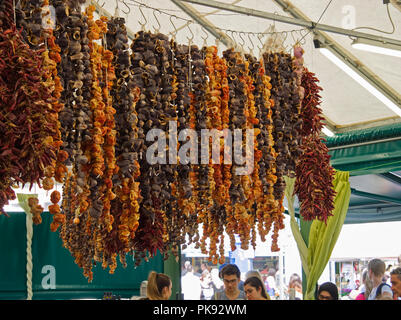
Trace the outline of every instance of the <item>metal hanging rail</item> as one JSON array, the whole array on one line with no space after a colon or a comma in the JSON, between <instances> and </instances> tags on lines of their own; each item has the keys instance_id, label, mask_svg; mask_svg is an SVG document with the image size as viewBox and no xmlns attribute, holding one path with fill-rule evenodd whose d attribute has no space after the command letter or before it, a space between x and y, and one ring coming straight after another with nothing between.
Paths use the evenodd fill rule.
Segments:
<instances>
[{"instance_id":1,"label":"metal hanging rail","mask_svg":"<svg viewBox=\"0 0 401 320\"><path fill-rule=\"evenodd\" d=\"M363 142L352 144L344 145L333 147L328 147L329 151L331 151L339 149L350 148L357 147L365 145L375 144L379 143L388 142L392 141L401 140L401 137L392 137L394 138L389 138L377 140Z\"/></svg>"},{"instance_id":2,"label":"metal hanging rail","mask_svg":"<svg viewBox=\"0 0 401 320\"><path fill-rule=\"evenodd\" d=\"M275 14L243 7L220 2L212 0L180 0L174 2L185 2L212 7L218 9L244 14L245 15L257 17L305 27L311 29L329 32L354 37L368 39L401 46L401 41L395 39L373 35L371 34L341 28L297 18L292 18ZM284 11L293 9L293 6L289 5L286 1L278 0L273 0L276 2L281 6L282 6Z\"/></svg>"}]
</instances>

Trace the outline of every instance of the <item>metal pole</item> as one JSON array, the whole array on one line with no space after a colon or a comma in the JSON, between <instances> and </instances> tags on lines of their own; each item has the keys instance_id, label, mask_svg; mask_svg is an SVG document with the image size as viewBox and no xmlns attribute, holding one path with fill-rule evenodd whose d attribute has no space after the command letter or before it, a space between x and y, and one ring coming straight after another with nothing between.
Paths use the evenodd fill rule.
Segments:
<instances>
[{"instance_id":1,"label":"metal pole","mask_svg":"<svg viewBox=\"0 0 401 320\"><path fill-rule=\"evenodd\" d=\"M328 148L330 152L331 151L339 149L350 148L357 147L365 145L375 144L377 143L388 142L392 141L401 140L401 137L394 137L392 138L383 139L377 140L364 142L353 144L346 145L333 147Z\"/></svg>"},{"instance_id":2,"label":"metal pole","mask_svg":"<svg viewBox=\"0 0 401 320\"><path fill-rule=\"evenodd\" d=\"M179 0L179 1L212 7L217 9L239 13L246 15L272 20L313 29L355 37L368 39L385 43L389 43L401 46L401 41L399 40L383 37L365 33L336 27L302 19L291 18L275 14L243 7L220 2L212 0ZM285 9L292 8L286 1L278 0L274 0Z\"/></svg>"},{"instance_id":3,"label":"metal pole","mask_svg":"<svg viewBox=\"0 0 401 320\"><path fill-rule=\"evenodd\" d=\"M216 29L214 25L209 21L205 18L200 15L200 13L190 6L185 4L178 0L171 0L172 2L187 14L198 23L202 26L208 31L217 39L219 39L222 43L228 47L232 47L234 45L229 37L224 33Z\"/></svg>"}]
</instances>

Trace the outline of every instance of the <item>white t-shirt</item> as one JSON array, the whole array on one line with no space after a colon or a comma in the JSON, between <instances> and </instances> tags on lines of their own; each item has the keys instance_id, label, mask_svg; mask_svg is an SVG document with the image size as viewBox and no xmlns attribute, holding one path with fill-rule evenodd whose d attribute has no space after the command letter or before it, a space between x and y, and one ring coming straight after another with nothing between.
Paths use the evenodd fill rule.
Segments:
<instances>
[{"instance_id":1,"label":"white t-shirt","mask_svg":"<svg viewBox=\"0 0 401 320\"><path fill-rule=\"evenodd\" d=\"M193 274L193 272L187 272L182 278L181 284L182 288L182 292L184 295L184 300L200 300L201 294L201 289L200 278Z\"/></svg>"},{"instance_id":2,"label":"white t-shirt","mask_svg":"<svg viewBox=\"0 0 401 320\"><path fill-rule=\"evenodd\" d=\"M388 292L392 297L393 295L393 293L391 289L388 285L383 285L381 289L381 293ZM376 293L378 286L373 288L368 298L368 300L375 300L376 294Z\"/></svg>"}]
</instances>

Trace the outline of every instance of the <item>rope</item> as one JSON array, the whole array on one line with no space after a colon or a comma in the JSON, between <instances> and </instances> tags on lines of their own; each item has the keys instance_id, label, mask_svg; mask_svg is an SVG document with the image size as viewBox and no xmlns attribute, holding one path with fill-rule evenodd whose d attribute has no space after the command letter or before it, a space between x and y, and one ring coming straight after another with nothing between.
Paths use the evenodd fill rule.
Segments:
<instances>
[{"instance_id":1,"label":"rope","mask_svg":"<svg viewBox=\"0 0 401 320\"><path fill-rule=\"evenodd\" d=\"M27 273L27 300L32 300L33 293L32 288L32 271L33 267L32 258L32 246L33 228L32 215L30 212L26 212L26 219L27 241L27 263L26 267Z\"/></svg>"},{"instance_id":2,"label":"rope","mask_svg":"<svg viewBox=\"0 0 401 320\"><path fill-rule=\"evenodd\" d=\"M17 194L18 201L20 205L26 214L26 226L27 234L26 232L27 244L26 252L27 256L27 262L26 266L27 276L27 280L26 284L27 288L27 300L32 300L33 295L32 284L32 272L33 268L32 255L32 248L33 226L32 215L30 211L30 208L28 204L28 198L33 197L38 197L38 194Z\"/></svg>"}]
</instances>

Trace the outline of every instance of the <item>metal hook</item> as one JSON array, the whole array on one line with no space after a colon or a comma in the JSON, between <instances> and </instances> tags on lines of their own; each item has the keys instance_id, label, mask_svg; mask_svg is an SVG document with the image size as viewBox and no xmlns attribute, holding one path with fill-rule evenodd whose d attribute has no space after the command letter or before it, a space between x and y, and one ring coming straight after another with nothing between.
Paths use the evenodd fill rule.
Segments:
<instances>
[{"instance_id":1,"label":"metal hook","mask_svg":"<svg viewBox=\"0 0 401 320\"><path fill-rule=\"evenodd\" d=\"M281 33L284 34L284 39L282 41L282 46L286 52L288 50L288 46L285 44L286 38L287 40L288 35L287 31L285 31Z\"/></svg>"},{"instance_id":2,"label":"metal hook","mask_svg":"<svg viewBox=\"0 0 401 320\"><path fill-rule=\"evenodd\" d=\"M187 38L189 42L189 44L191 44L193 39L194 39L194 35L191 28L189 26L191 22L188 22L187 24L187 28L188 28L192 36L191 38L187 37Z\"/></svg>"},{"instance_id":3,"label":"metal hook","mask_svg":"<svg viewBox=\"0 0 401 320\"><path fill-rule=\"evenodd\" d=\"M176 16L171 15L169 19L175 31L173 32L168 33L171 34L172 38L175 39L178 32L177 28L176 27L172 21L172 18Z\"/></svg>"},{"instance_id":4,"label":"metal hook","mask_svg":"<svg viewBox=\"0 0 401 320\"><path fill-rule=\"evenodd\" d=\"M128 11L129 12L127 12L123 10L121 10L125 13L124 14L128 15L131 11L131 9L125 1L126 0L122 0L123 4L127 7Z\"/></svg>"},{"instance_id":5,"label":"metal hook","mask_svg":"<svg viewBox=\"0 0 401 320\"><path fill-rule=\"evenodd\" d=\"M118 6L119 0L115 0L116 5L114 15L114 17L119 17L119 4Z\"/></svg>"},{"instance_id":6,"label":"metal hook","mask_svg":"<svg viewBox=\"0 0 401 320\"><path fill-rule=\"evenodd\" d=\"M248 51L249 50L251 55L253 55L253 51L255 47L255 46L250 36L252 34L248 33L248 38L250 42L252 45L252 47L248 47Z\"/></svg>"},{"instance_id":7,"label":"metal hook","mask_svg":"<svg viewBox=\"0 0 401 320\"><path fill-rule=\"evenodd\" d=\"M145 25L147 24L147 20L142 10L142 6L144 5L140 5L139 8L140 11L143 18L144 18L145 22L143 23L141 23L138 19L138 22L141 26L142 31L145 31Z\"/></svg>"},{"instance_id":8,"label":"metal hook","mask_svg":"<svg viewBox=\"0 0 401 320\"><path fill-rule=\"evenodd\" d=\"M291 32L291 36L294 43L295 44L299 41L295 39L294 32L296 30L292 30Z\"/></svg>"},{"instance_id":9,"label":"metal hook","mask_svg":"<svg viewBox=\"0 0 401 320\"><path fill-rule=\"evenodd\" d=\"M261 40L261 38L265 37L264 36L261 32L257 37L261 45L261 47L257 46L259 50L259 55L262 51L264 46L264 44Z\"/></svg>"},{"instance_id":10,"label":"metal hook","mask_svg":"<svg viewBox=\"0 0 401 320\"><path fill-rule=\"evenodd\" d=\"M226 34L227 34L227 35L230 39L232 43L230 44L232 44L232 48L235 50L237 48L237 44L234 37L234 31L232 31L228 30ZM228 35L229 32L231 32L231 37L229 36Z\"/></svg>"},{"instance_id":11,"label":"metal hook","mask_svg":"<svg viewBox=\"0 0 401 320\"><path fill-rule=\"evenodd\" d=\"M206 47L207 45L207 40L209 36L208 32L205 30L203 26L201 26L202 31L206 34L206 37L201 37L203 40L203 46Z\"/></svg>"},{"instance_id":12,"label":"metal hook","mask_svg":"<svg viewBox=\"0 0 401 320\"><path fill-rule=\"evenodd\" d=\"M158 25L158 28L153 27L155 31L155 33L159 33L159 31L161 27L160 23L158 19L155 14L156 11L159 11L157 10L153 10L153 16L154 16L156 21Z\"/></svg>"},{"instance_id":13,"label":"metal hook","mask_svg":"<svg viewBox=\"0 0 401 320\"><path fill-rule=\"evenodd\" d=\"M242 44L241 42L240 45L242 49L242 51L244 51L244 47L245 41L243 37L240 35L244 32L239 32L238 34L240 39L242 40Z\"/></svg>"}]
</instances>

